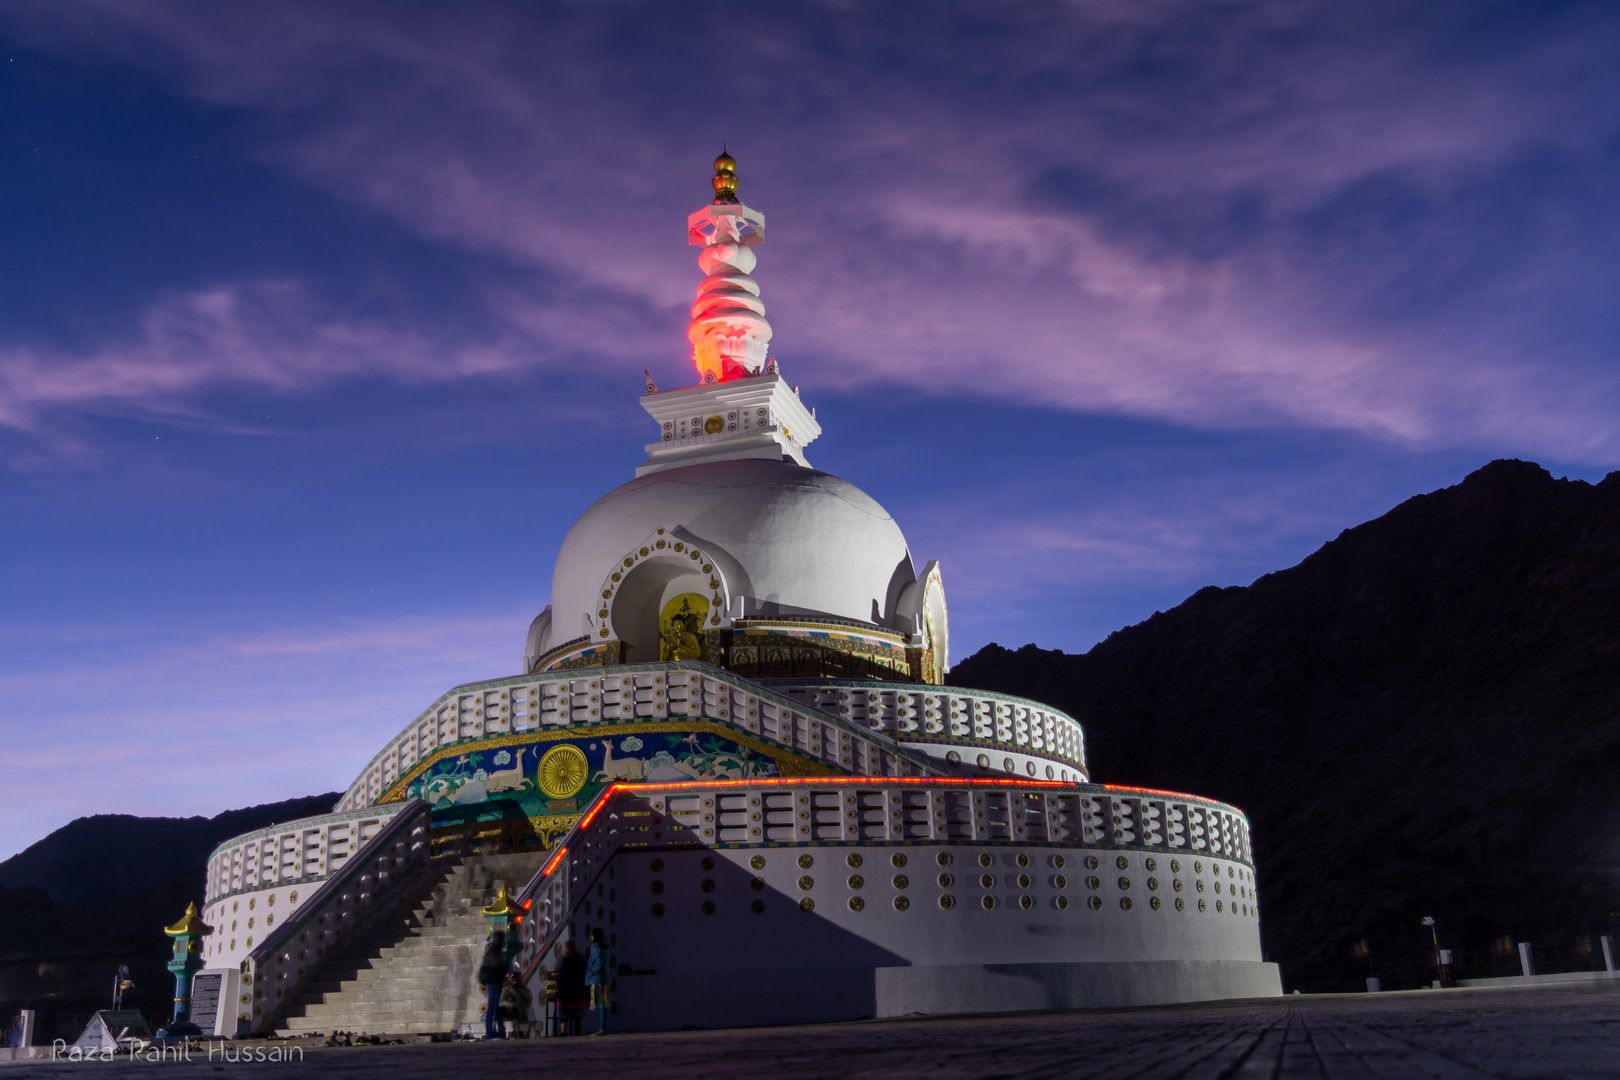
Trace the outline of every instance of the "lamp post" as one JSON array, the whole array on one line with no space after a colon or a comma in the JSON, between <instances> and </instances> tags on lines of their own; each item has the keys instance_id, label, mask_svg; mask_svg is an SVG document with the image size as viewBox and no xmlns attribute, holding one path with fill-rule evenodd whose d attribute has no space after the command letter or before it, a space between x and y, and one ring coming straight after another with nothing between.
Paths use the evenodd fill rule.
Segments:
<instances>
[{"instance_id":1,"label":"lamp post","mask_svg":"<svg viewBox=\"0 0 1620 1080\"><path fill-rule=\"evenodd\" d=\"M1431 916L1424 916L1420 924L1430 929L1434 952L1434 958L1436 973L1436 984L1442 988L1449 982L1448 957L1445 950L1441 949L1438 940L1436 920Z\"/></svg>"},{"instance_id":2,"label":"lamp post","mask_svg":"<svg viewBox=\"0 0 1620 1080\"><path fill-rule=\"evenodd\" d=\"M120 963L115 972L112 984L112 1009L121 1010L123 1006L124 985L125 981L130 979L131 974L129 966L124 963Z\"/></svg>"},{"instance_id":3,"label":"lamp post","mask_svg":"<svg viewBox=\"0 0 1620 1080\"><path fill-rule=\"evenodd\" d=\"M203 937L210 929L199 916L195 903L190 903L181 919L165 928L165 933L173 939L173 954L166 968L176 977L172 1019L168 1025L158 1032L159 1037L174 1037L179 1038L202 1035L202 1031L190 1018L192 976L203 966L200 955Z\"/></svg>"}]
</instances>

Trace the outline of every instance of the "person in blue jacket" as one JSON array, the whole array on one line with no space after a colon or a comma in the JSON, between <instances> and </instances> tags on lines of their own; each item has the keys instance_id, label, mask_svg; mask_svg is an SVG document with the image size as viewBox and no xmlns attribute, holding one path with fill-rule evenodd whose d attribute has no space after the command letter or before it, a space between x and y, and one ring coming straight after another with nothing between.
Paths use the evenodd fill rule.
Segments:
<instances>
[{"instance_id":1,"label":"person in blue jacket","mask_svg":"<svg viewBox=\"0 0 1620 1080\"><path fill-rule=\"evenodd\" d=\"M598 1026L594 1036L606 1033L614 965L611 951L604 932L599 926L589 931L590 947L586 964L585 981L590 990L592 1004L597 1014Z\"/></svg>"},{"instance_id":2,"label":"person in blue jacket","mask_svg":"<svg viewBox=\"0 0 1620 1080\"><path fill-rule=\"evenodd\" d=\"M504 1039L506 1034L500 1013L500 999L506 971L505 952L505 933L499 930L491 932L477 974L477 980L486 991L485 1039Z\"/></svg>"}]
</instances>

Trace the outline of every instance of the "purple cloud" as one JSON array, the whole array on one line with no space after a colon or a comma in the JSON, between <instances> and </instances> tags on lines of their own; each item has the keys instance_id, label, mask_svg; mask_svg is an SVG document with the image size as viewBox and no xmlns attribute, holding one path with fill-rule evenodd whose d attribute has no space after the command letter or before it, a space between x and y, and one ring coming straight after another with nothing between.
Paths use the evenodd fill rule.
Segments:
<instances>
[{"instance_id":1,"label":"purple cloud","mask_svg":"<svg viewBox=\"0 0 1620 1080\"><path fill-rule=\"evenodd\" d=\"M126 333L87 350L0 345L0 427L51 437L59 433L41 430L43 417L62 413L133 414L197 419L196 399L221 388L245 387L275 394L299 393L340 381L377 376L418 383L515 376L571 358L574 347L561 332L560 308L533 302L513 292L490 295L490 328L459 335L425 325L421 318L366 316L322 302L295 281L260 281L221 285L204 291L156 296ZM622 332L597 351L629 363L635 358L625 351L645 342L621 306L615 309L599 295L572 299L569 309L577 316L606 320L616 313Z\"/></svg>"},{"instance_id":2,"label":"purple cloud","mask_svg":"<svg viewBox=\"0 0 1620 1080\"><path fill-rule=\"evenodd\" d=\"M159 3L24 10L19 32L43 47L106 50L170 74L185 93L241 112L254 123L261 159L434 241L541 272L569 288L532 293L498 312L494 332L680 377L679 319L696 277L680 238L682 214L702 196L704 156L722 136L737 144L747 197L775 214L759 274L789 372L810 384L853 390L890 385L1220 428L1291 425L1351 431L1419 446L1502 445L1579 460L1611 458L1620 447L1606 420L1620 405L1620 378L1585 354L1549 355L1535 348L1540 323L1496 302L1502 288L1553 301L1562 278L1584 272L1540 251L1503 268L1491 290L1462 291L1428 314L1368 312L1446 249L1446 201L1536 147L1579 156L1597 153L1620 119L1602 35L1556 21L1458 58L1446 43L1474 29L1465 11L1412 24L1399 6L1254 5L1229 11L1182 3L1026 9L991 20L969 8L923 18L905 5L847 11L778 8L752 21L745 56L720 47L703 13L631 6L610 24L585 8L546 15L495 6L409 11L360 5L208 8ZM242 346L251 381L376 374L458 376L511 363L501 345L393 338L400 330L375 325L353 340L316 326L316 342L373 361L299 366ZM1307 219L1360 185L1391 177L1429 203L1432 213L1371 258L1344 262L1311 241ZM128 391L154 408L181 407L198 368L187 363L142 365ZM1236 204L1254 207L1254 220L1234 238L1212 222ZM1181 215L1189 234L1169 239L1132 223ZM423 353L433 346L453 354L441 369Z\"/></svg>"}]
</instances>

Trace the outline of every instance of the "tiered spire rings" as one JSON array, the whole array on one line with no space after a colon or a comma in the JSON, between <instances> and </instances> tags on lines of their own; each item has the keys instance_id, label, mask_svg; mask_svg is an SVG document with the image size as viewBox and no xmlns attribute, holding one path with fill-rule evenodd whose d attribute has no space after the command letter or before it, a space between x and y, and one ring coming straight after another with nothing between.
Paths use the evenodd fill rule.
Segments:
<instances>
[{"instance_id":1,"label":"tiered spire rings","mask_svg":"<svg viewBox=\"0 0 1620 1080\"><path fill-rule=\"evenodd\" d=\"M714 383L756 374L766 365L772 329L766 317L758 285L750 275L758 260L751 249L764 240L764 215L738 201L736 160L724 152L714 160L713 203L689 216L689 243L702 248L698 261L705 278L696 291L688 334L693 350L693 360L703 383Z\"/></svg>"}]
</instances>

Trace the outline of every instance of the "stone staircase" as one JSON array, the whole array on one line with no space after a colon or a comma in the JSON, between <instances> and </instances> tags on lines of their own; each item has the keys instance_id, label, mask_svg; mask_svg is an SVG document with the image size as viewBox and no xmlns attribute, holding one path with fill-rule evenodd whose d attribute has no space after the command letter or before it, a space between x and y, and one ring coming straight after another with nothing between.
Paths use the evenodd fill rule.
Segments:
<instances>
[{"instance_id":1,"label":"stone staircase","mask_svg":"<svg viewBox=\"0 0 1620 1080\"><path fill-rule=\"evenodd\" d=\"M276 1029L282 1035L340 1031L374 1034L482 1032L484 996L475 979L489 925L480 910L492 903L503 881L514 896L540 868L547 856L545 851L468 857L456 863L435 862L415 891L418 902L382 917L320 966Z\"/></svg>"}]
</instances>

